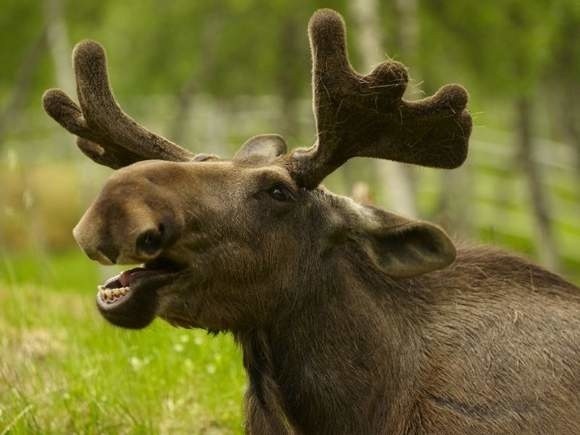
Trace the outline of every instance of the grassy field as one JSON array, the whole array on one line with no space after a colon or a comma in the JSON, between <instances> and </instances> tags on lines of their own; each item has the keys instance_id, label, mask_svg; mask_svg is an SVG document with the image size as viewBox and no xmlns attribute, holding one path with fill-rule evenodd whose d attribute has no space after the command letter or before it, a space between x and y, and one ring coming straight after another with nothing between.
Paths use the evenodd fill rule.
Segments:
<instances>
[{"instance_id":1,"label":"grassy field","mask_svg":"<svg viewBox=\"0 0 580 435\"><path fill-rule=\"evenodd\" d=\"M100 271L80 254L67 253L42 260L38 256L3 257L0 269L0 434L129 433L178 433L220 434L241 433L241 401L245 382L239 351L229 336L212 337L201 331L175 329L158 320L144 331L125 331L107 324L94 308L94 290Z\"/></svg>"}]
</instances>

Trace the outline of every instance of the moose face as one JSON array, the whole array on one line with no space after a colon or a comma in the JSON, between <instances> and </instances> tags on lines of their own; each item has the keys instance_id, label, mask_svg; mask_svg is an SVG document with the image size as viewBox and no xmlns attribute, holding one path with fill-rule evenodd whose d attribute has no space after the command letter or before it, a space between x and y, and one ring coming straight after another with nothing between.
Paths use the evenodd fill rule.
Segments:
<instances>
[{"instance_id":1,"label":"moose face","mask_svg":"<svg viewBox=\"0 0 580 435\"><path fill-rule=\"evenodd\" d=\"M59 89L48 90L42 99L47 113L76 136L79 149L96 162L117 170L73 232L77 241L88 256L104 264L143 264L106 281L99 289L96 303L105 317L117 325L134 328L145 327L157 314L177 325L218 329L254 327L271 319L277 308L290 300L294 303L323 276L332 276L352 259L392 278L406 278L444 267L454 260L455 249L443 231L427 223L415 222L335 196L318 187L325 177L349 159L356 156L379 158L438 168L455 168L465 161L471 127L466 91L459 85L446 85L431 97L412 102L401 99L407 84L407 69L399 62L385 61L365 76L351 68L346 48L345 26L341 16L330 9L316 11L308 24L313 66L313 104L317 133L312 147L288 152L280 136L264 135L251 138L230 162L194 154L139 125L120 109L110 89L104 49L94 41L84 41L76 45L73 56L77 84L78 104Z\"/></svg>"},{"instance_id":2,"label":"moose face","mask_svg":"<svg viewBox=\"0 0 580 435\"><path fill-rule=\"evenodd\" d=\"M249 158L241 156L231 161L176 162L150 161L133 164L116 172L108 181L99 196L85 214L74 230L76 240L89 257L104 264L143 264L110 279L98 289L97 304L102 314L114 324L136 328L146 326L157 314L178 325L222 329L231 327L244 319L258 321L274 298L264 293L286 286L279 265L289 263L289 259L298 257L298 238L288 236L299 233L297 226L303 221L310 195L298 187L282 164L277 163L275 154L266 157L255 154ZM246 146L255 146L259 138Z\"/></svg>"},{"instance_id":3,"label":"moose face","mask_svg":"<svg viewBox=\"0 0 580 435\"><path fill-rule=\"evenodd\" d=\"M311 271L330 273L349 249L389 275L397 277L413 276L445 266L455 259L453 245L441 230L430 224L409 221L397 216L362 206L321 189L308 190L297 186L286 167L286 156L280 156L279 137L261 136L250 140L232 161L177 162L149 161L134 164L118 171L109 179L101 193L73 231L76 239L89 257L104 264L143 264L119 274L98 287L97 306L106 319L119 326L137 328L147 326L157 314L174 325L220 330L255 326L273 319L276 309L291 299L300 299L302 290L295 284L314 281L314 277L303 279Z\"/></svg>"}]
</instances>

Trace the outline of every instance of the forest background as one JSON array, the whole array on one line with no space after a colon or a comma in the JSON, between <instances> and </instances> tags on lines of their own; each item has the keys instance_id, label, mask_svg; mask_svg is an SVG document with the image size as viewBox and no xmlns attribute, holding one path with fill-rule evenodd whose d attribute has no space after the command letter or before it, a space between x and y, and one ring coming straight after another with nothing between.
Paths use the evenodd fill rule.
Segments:
<instances>
[{"instance_id":1,"label":"forest background","mask_svg":"<svg viewBox=\"0 0 580 435\"><path fill-rule=\"evenodd\" d=\"M324 183L333 190L403 214L438 222L459 241L499 245L522 254L580 284L580 3L573 0L490 0L485 2L406 0L297 1L293 0L134 1L0 0L0 375L0 433L239 433L241 429L241 399L245 383L239 352L228 336L208 337L201 331L179 331L159 322L139 333L118 330L104 323L94 308L94 285L113 272L91 263L76 247L70 231L112 171L95 165L75 148L74 139L44 113L40 103L43 90L58 86L75 95L70 51L77 41L88 38L100 41L107 48L112 85L124 109L143 124L196 152L212 152L228 158L251 135L267 132L283 133L291 147L311 145L315 140L310 91L310 63L306 27L309 16L319 7L333 7L345 16L352 63L362 73L387 57L409 66L411 81L406 97L412 99L430 95L445 83L462 83L469 91L474 127L467 164L455 171L440 171L361 159L350 162Z\"/></svg>"}]
</instances>

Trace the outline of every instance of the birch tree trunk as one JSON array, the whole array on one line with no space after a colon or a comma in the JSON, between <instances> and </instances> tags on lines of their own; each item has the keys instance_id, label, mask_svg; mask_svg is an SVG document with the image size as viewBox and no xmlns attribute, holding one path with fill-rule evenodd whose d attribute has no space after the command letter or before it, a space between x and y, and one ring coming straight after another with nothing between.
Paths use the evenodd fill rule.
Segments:
<instances>
[{"instance_id":1,"label":"birch tree trunk","mask_svg":"<svg viewBox=\"0 0 580 435\"><path fill-rule=\"evenodd\" d=\"M515 110L516 114L517 139L521 164L527 183L535 226L537 251L538 256L542 264L552 270L559 270L559 257L551 217L551 212L548 202L548 198L543 188L540 168L534 159L534 150L532 134L532 104L528 97L520 97L516 102Z\"/></svg>"},{"instance_id":2,"label":"birch tree trunk","mask_svg":"<svg viewBox=\"0 0 580 435\"><path fill-rule=\"evenodd\" d=\"M45 40L53 61L57 85L68 93L72 93L74 89L74 82L71 70L70 51L65 23L62 12L62 3L58 0L43 0L44 16ZM30 167L20 169L23 189L23 210L37 257L44 267L48 264L48 248L44 229L41 222L37 217L38 213L36 200L30 179Z\"/></svg>"},{"instance_id":3,"label":"birch tree trunk","mask_svg":"<svg viewBox=\"0 0 580 435\"><path fill-rule=\"evenodd\" d=\"M420 93L418 87L414 85L420 80L419 72L417 68L419 62L416 62L419 40L419 30L418 9L417 0L394 0L394 6L396 21L396 31L394 35L395 45L403 58L405 63L413 65L412 74L412 81L408 87L405 94L407 98L420 98Z\"/></svg>"},{"instance_id":4,"label":"birch tree trunk","mask_svg":"<svg viewBox=\"0 0 580 435\"><path fill-rule=\"evenodd\" d=\"M356 27L356 43L363 62L362 69L365 73L370 71L372 67L384 59L385 54L381 47L383 37L378 19L380 15L377 0L352 0L349 4ZM411 217L417 217L416 202L410 173L401 164L389 161L377 160L376 166L383 188L388 191L389 203L389 208L395 212Z\"/></svg>"},{"instance_id":5,"label":"birch tree trunk","mask_svg":"<svg viewBox=\"0 0 580 435\"><path fill-rule=\"evenodd\" d=\"M55 74L58 86L69 94L74 95L75 86L71 63L71 51L66 24L63 13L63 5L61 0L44 0L44 15L46 26L48 48L52 57L55 70Z\"/></svg>"}]
</instances>

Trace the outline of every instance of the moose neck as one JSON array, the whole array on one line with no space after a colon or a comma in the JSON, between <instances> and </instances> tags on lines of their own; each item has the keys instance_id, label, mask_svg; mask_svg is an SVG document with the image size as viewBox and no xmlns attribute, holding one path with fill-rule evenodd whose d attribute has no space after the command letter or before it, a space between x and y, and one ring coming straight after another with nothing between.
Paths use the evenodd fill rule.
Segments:
<instances>
[{"instance_id":1,"label":"moose neck","mask_svg":"<svg viewBox=\"0 0 580 435\"><path fill-rule=\"evenodd\" d=\"M360 422L362 418L370 422L383 421L387 426L398 409L411 409L407 406L411 398L408 394L420 361L420 343L415 332L415 326L406 320L407 304L397 296L398 290L384 275L372 270L357 270L349 265L338 264L323 276L290 291L310 295L292 311L288 310L268 327L236 333L236 338L241 345L244 355L244 364L250 379L250 391L264 407L272 407L272 403L277 403L275 412L282 410L288 420L305 432L352 432L355 428L346 427L347 422ZM372 409L370 416L354 415L361 409ZM324 424L334 425L323 429Z\"/></svg>"}]
</instances>

